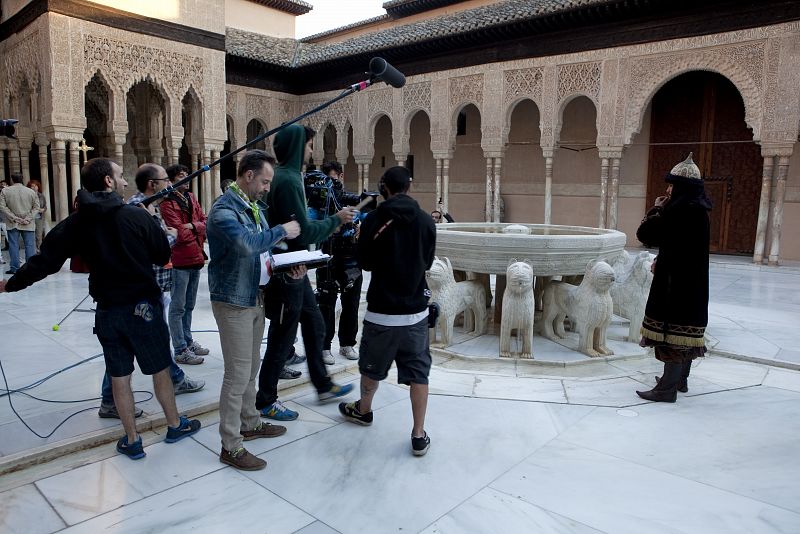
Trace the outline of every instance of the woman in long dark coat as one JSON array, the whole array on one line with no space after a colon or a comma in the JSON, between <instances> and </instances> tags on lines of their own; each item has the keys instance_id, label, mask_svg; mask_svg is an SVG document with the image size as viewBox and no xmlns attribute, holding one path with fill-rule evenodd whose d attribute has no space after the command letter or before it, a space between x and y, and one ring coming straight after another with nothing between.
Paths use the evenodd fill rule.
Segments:
<instances>
[{"instance_id":1,"label":"woman in long dark coat","mask_svg":"<svg viewBox=\"0 0 800 534\"><path fill-rule=\"evenodd\" d=\"M656 386L651 391L636 391L641 398L658 402L675 402L679 391L689 391L687 382L693 359L706 353L704 335L708 320L710 212L712 205L705 192L702 177L690 154L685 161L675 166L666 177L667 195L658 198L643 220L637 232L637 238L648 247L659 247L659 252L654 265L654 274L641 332L643 346L654 346L656 358L664 363L664 371Z\"/></svg>"}]
</instances>

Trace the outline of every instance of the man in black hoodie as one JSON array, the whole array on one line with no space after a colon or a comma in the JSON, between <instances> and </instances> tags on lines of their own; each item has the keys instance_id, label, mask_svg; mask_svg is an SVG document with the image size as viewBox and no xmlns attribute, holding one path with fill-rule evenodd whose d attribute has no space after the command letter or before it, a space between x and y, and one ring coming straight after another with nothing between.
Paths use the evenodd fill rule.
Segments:
<instances>
[{"instance_id":1,"label":"man in black hoodie","mask_svg":"<svg viewBox=\"0 0 800 534\"><path fill-rule=\"evenodd\" d=\"M153 264L163 265L170 260L170 248L165 234L144 208L125 205L119 193L126 185L120 166L105 158L96 158L87 162L81 170L81 189L77 194L79 209L55 227L44 239L40 254L34 256L7 282L0 281L0 293L19 291L59 271L67 258L78 255L85 259L90 268L89 293L97 303L95 331L102 346L107 370L111 376L114 400L126 434L117 444L117 451L133 459L144 458L145 453L135 425L133 392L130 384L134 355L142 372L153 376L155 394L164 411L169 426L165 441L171 443L192 435L200 429L200 422L178 415L169 368L171 360L170 339L160 300L161 293L152 269Z\"/></svg>"},{"instance_id":2,"label":"man in black hoodie","mask_svg":"<svg viewBox=\"0 0 800 534\"><path fill-rule=\"evenodd\" d=\"M281 370L290 354L296 336L298 325L302 325L302 332L310 378L322 403L349 394L353 385L336 385L330 380L322 358L325 324L307 275L304 265L297 276L287 273L279 273L271 278L265 291L265 310L270 320L267 347L260 371L256 406L264 417L280 421L289 421L298 418L298 413L284 406L278 399L277 387ZM352 221L355 213L353 208L347 207L321 221L310 220L307 215L302 168L311 156L314 131L304 126L291 125L277 134L273 144L274 151L279 163L267 199L269 207L268 220L270 227L296 220L302 229L299 237L286 241L289 251L305 250L310 245L315 245L328 238L341 225Z\"/></svg>"},{"instance_id":3,"label":"man in black hoodie","mask_svg":"<svg viewBox=\"0 0 800 534\"><path fill-rule=\"evenodd\" d=\"M426 284L425 273L431 266L434 258L436 234L434 222L429 214L421 210L417 202L407 194L411 180L410 172L404 167L393 167L385 172L380 181L380 193L386 200L363 221L358 244L358 259L363 270L372 272L367 298L367 309L364 320L359 356L359 369L361 376L361 397L356 403L339 403L339 411L348 421L367 426L371 425L373 418L372 401L381 380L385 379L392 364L396 363L399 383L409 385L413 416L412 453L416 456L423 456L429 450L430 440L424 428L428 394L428 379L431 363L428 338L428 311L427 304L430 293Z\"/></svg>"}]
</instances>

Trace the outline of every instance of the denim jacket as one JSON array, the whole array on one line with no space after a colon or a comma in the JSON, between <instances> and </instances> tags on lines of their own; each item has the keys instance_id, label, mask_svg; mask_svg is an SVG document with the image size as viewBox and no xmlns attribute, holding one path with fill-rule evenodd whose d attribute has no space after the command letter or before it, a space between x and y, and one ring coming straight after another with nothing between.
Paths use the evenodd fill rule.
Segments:
<instances>
[{"instance_id":1,"label":"denim jacket","mask_svg":"<svg viewBox=\"0 0 800 534\"><path fill-rule=\"evenodd\" d=\"M245 307L256 306L261 270L259 260L260 254L271 249L280 239L286 236L286 232L282 226L268 227L266 205L261 205L260 225L257 225L249 206L232 190L228 189L214 204L207 218L207 235L210 253L210 260L208 268L210 296L210 300Z\"/></svg>"}]
</instances>

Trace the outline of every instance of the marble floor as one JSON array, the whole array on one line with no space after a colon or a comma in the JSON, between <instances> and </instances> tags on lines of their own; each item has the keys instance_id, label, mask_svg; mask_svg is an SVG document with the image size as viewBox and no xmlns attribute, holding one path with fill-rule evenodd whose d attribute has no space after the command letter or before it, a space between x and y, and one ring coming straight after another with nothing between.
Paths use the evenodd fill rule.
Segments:
<instances>
[{"instance_id":1,"label":"marble floor","mask_svg":"<svg viewBox=\"0 0 800 534\"><path fill-rule=\"evenodd\" d=\"M218 395L222 364L204 276L194 324L198 339L213 352L203 365L185 368L190 375L209 382L203 392L177 397L182 411L202 412L203 431L177 444L164 444L155 400L141 403L155 422L143 431L148 456L137 463L115 454L112 445L87 446L41 464L0 476L0 533L98 532L441 533L626 533L800 533L800 432L796 423L800 418L800 331L800 269L760 269L727 261L712 265L711 334L716 352L694 363L689 391L673 405L643 403L633 392L650 386L661 367L648 356L562 367L535 367L511 361L472 361L436 356L426 426L433 441L429 454L419 459L410 454L411 415L407 388L396 385L394 372L381 386L374 405L375 424L363 428L342 421L334 404L318 405L311 387L298 381L281 393L289 406L301 412L283 437L248 442L248 448L268 462L267 470L245 474L219 464L218 413L207 409ZM102 358L79 363L100 352L91 331L92 313L77 311L64 320L58 333L51 329L86 295L86 277L64 271L21 293L0 295L0 358L10 389L19 389L71 364L79 365L26 392L40 399L82 401L71 404L46 403L14 392L13 405L34 430L45 435L66 416L86 408L45 440L29 432L9 408L7 395L0 396L0 462L33 451L57 451L67 442L118 433L118 422L96 418ZM336 362L337 382L359 380L347 362ZM134 374L138 397L145 400L152 388L142 376Z\"/></svg>"}]
</instances>

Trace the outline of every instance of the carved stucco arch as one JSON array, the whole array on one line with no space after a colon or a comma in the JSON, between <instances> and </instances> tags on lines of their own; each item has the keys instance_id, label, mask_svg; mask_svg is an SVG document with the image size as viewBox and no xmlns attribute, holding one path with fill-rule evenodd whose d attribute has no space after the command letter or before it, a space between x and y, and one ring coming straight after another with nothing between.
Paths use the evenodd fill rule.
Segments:
<instances>
[{"instance_id":1,"label":"carved stucco arch","mask_svg":"<svg viewBox=\"0 0 800 534\"><path fill-rule=\"evenodd\" d=\"M370 149L374 148L375 138L375 129L378 123L382 117L386 116L389 120L393 130L395 122L390 114L382 111L376 113L369 119L368 123L367 134L367 143Z\"/></svg>"},{"instance_id":2,"label":"carved stucco arch","mask_svg":"<svg viewBox=\"0 0 800 534\"><path fill-rule=\"evenodd\" d=\"M667 69L658 72L658 77L646 79L642 83L631 86L627 104L624 138L624 144L630 144L633 136L640 132L643 122L645 110L657 92L670 81L685 73L696 71L712 72L722 75L734 85L742 98L745 109L745 122L753 131L753 137L756 142L761 138L761 114L763 99L762 92L747 72L736 64L720 59L716 60L716 64L710 65L706 59L702 57L685 56L679 63Z\"/></svg>"},{"instance_id":3,"label":"carved stucco arch","mask_svg":"<svg viewBox=\"0 0 800 534\"><path fill-rule=\"evenodd\" d=\"M552 118L553 122L553 138L557 144L560 142L560 134L563 124L563 115L566 108L572 101L580 97L585 97L591 101L595 109L595 126L598 137L601 129L600 118L600 105L597 99L586 92L578 91L564 97L558 104L556 112ZM544 119L541 123L544 124Z\"/></svg>"},{"instance_id":4,"label":"carved stucco arch","mask_svg":"<svg viewBox=\"0 0 800 534\"><path fill-rule=\"evenodd\" d=\"M511 120L514 112L519 105L526 101L532 102L536 108L539 114L539 124L537 124L540 134L540 139L544 124L543 105L530 95L523 95L509 102L504 113L502 130L501 134L502 143L504 146L508 144L508 138L510 134Z\"/></svg>"},{"instance_id":5,"label":"carved stucco arch","mask_svg":"<svg viewBox=\"0 0 800 534\"><path fill-rule=\"evenodd\" d=\"M402 127L403 134L410 137L411 132L410 131L411 123L414 118L419 112L423 112L428 118L430 127L431 135L432 135L433 124L433 120L430 113L427 108L420 106L415 106L408 111L403 118Z\"/></svg>"},{"instance_id":6,"label":"carved stucco arch","mask_svg":"<svg viewBox=\"0 0 800 534\"><path fill-rule=\"evenodd\" d=\"M448 145L450 150L454 150L456 145L457 124L458 116L467 106L472 105L477 109L481 120L481 128L484 124L484 114L480 104L473 100L465 100L452 108L449 121L448 122ZM481 130L481 137L483 137L483 133Z\"/></svg>"}]
</instances>

